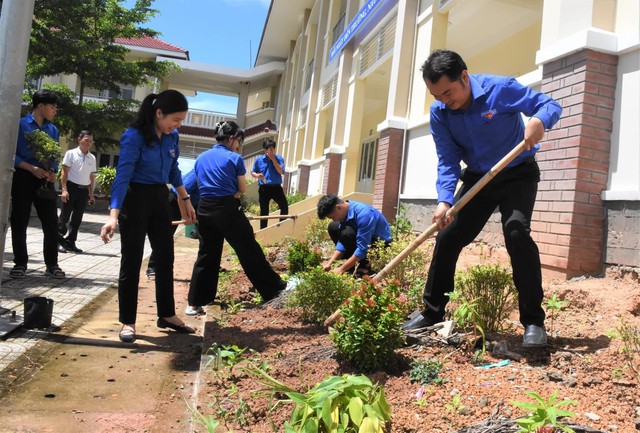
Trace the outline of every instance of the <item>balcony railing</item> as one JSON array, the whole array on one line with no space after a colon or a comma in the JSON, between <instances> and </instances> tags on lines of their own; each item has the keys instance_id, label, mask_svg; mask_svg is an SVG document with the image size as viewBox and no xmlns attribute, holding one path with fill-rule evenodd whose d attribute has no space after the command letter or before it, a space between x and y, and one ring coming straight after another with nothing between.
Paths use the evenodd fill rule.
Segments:
<instances>
[{"instance_id":1,"label":"balcony railing","mask_svg":"<svg viewBox=\"0 0 640 433\"><path fill-rule=\"evenodd\" d=\"M182 124L184 126L191 126L210 129L213 129L217 123L229 120L236 120L237 118L234 114L194 109L190 109L185 119Z\"/></svg>"}]
</instances>

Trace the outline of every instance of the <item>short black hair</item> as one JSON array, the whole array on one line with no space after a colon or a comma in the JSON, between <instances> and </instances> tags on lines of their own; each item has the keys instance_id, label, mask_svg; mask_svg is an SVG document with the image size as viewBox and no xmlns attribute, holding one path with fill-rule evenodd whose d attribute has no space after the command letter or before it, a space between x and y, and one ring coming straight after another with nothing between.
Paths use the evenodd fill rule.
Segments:
<instances>
[{"instance_id":1,"label":"short black hair","mask_svg":"<svg viewBox=\"0 0 640 433\"><path fill-rule=\"evenodd\" d=\"M344 203L337 195L333 194L324 195L318 202L317 207L318 219L323 219L333 212L337 204Z\"/></svg>"},{"instance_id":2,"label":"short black hair","mask_svg":"<svg viewBox=\"0 0 640 433\"><path fill-rule=\"evenodd\" d=\"M61 105L62 101L59 95L51 90L45 89L41 89L36 91L32 97L32 108L34 109L40 104L52 104Z\"/></svg>"},{"instance_id":3,"label":"short black hair","mask_svg":"<svg viewBox=\"0 0 640 433\"><path fill-rule=\"evenodd\" d=\"M274 140L268 138L264 140L262 144L263 149L266 149L270 147L276 148L276 144Z\"/></svg>"},{"instance_id":4,"label":"short black hair","mask_svg":"<svg viewBox=\"0 0 640 433\"><path fill-rule=\"evenodd\" d=\"M84 137L85 136L93 136L93 134L90 130L84 129L86 130L81 130L79 134L78 135L78 139L80 139Z\"/></svg>"},{"instance_id":5,"label":"short black hair","mask_svg":"<svg viewBox=\"0 0 640 433\"><path fill-rule=\"evenodd\" d=\"M421 67L421 70L423 74L423 79L432 83L438 82L443 75L447 76L451 81L456 81L460 79L464 70L467 70L467 65L459 54L453 51L441 49L439 49L432 52L431 54Z\"/></svg>"}]
</instances>

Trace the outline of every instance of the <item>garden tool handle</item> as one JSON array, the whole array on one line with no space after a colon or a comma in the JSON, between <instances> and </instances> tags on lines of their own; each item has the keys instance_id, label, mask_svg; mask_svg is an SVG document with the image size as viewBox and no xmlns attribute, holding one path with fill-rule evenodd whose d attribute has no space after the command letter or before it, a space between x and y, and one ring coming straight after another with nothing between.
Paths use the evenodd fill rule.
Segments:
<instances>
[{"instance_id":1,"label":"garden tool handle","mask_svg":"<svg viewBox=\"0 0 640 433\"><path fill-rule=\"evenodd\" d=\"M503 169L517 157L525 148L525 141L523 140L499 161L468 191L447 211L446 217L455 216L481 189ZM393 259L379 272L371 279L375 282L380 282L405 258L437 231L437 224L433 223L428 229L423 232L411 243ZM325 327L331 326L340 316L340 310L338 309L326 319L324 323Z\"/></svg>"},{"instance_id":2,"label":"garden tool handle","mask_svg":"<svg viewBox=\"0 0 640 433\"><path fill-rule=\"evenodd\" d=\"M173 221L172 220L171 225L175 225L186 224L186 221L184 220L176 220L178 221ZM197 221L194 221L194 224L197 224Z\"/></svg>"}]
</instances>

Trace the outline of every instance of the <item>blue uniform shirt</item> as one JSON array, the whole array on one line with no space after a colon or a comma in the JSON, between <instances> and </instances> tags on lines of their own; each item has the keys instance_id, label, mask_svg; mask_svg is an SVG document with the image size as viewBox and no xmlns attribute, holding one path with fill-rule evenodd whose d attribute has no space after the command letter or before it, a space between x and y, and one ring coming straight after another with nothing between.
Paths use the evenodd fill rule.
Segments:
<instances>
[{"instance_id":1,"label":"blue uniform shirt","mask_svg":"<svg viewBox=\"0 0 640 433\"><path fill-rule=\"evenodd\" d=\"M469 78L473 100L467 111L447 109L444 103L436 101L431 105L430 115L431 131L436 144L438 159L438 178L436 185L438 201L453 204L455 189L461 173L461 161L465 162L470 172L482 175L488 171L524 139L524 124L521 113L527 116L540 118L546 130L550 128L558 121L562 110L560 105L548 96L518 83L514 78L491 75L470 75ZM529 151L524 151L506 167L512 167L518 165L538 151L539 144Z\"/></svg>"},{"instance_id":2,"label":"blue uniform shirt","mask_svg":"<svg viewBox=\"0 0 640 433\"><path fill-rule=\"evenodd\" d=\"M217 197L232 196L238 193L238 176L244 176L246 172L243 158L237 153L230 150L222 144L216 144L213 148L201 154L196 160L194 169L197 179L200 197Z\"/></svg>"},{"instance_id":3,"label":"blue uniform shirt","mask_svg":"<svg viewBox=\"0 0 640 433\"><path fill-rule=\"evenodd\" d=\"M32 113L28 113L19 121L19 129L17 141L14 166L16 166L22 162L26 162L30 164L44 169L45 168L43 164L36 160L31 150L29 141L26 137L26 135L35 130L40 129L56 141L59 141L59 131L57 127L47 120L44 120L42 126L39 127ZM57 172L59 161L51 164L50 168Z\"/></svg>"},{"instance_id":4,"label":"blue uniform shirt","mask_svg":"<svg viewBox=\"0 0 640 433\"><path fill-rule=\"evenodd\" d=\"M266 182L264 182L259 178L259 185L270 184L278 185L282 184L282 176L277 170L274 163L265 155L256 158L253 167L252 172L258 173L262 173L266 179ZM284 172L285 166L283 157L279 155L275 155L275 157Z\"/></svg>"},{"instance_id":5,"label":"blue uniform shirt","mask_svg":"<svg viewBox=\"0 0 640 433\"><path fill-rule=\"evenodd\" d=\"M340 227L347 225L351 226L357 231L355 256L361 259L366 258L368 249L374 238L380 239L389 242L392 240L392 236L390 227L387 221L380 211L366 204L355 201L348 201L349 207L346 219L340 222ZM345 248L339 241L334 249L345 253Z\"/></svg>"},{"instance_id":6,"label":"blue uniform shirt","mask_svg":"<svg viewBox=\"0 0 640 433\"><path fill-rule=\"evenodd\" d=\"M191 203L194 208L197 208L200 198L199 192L195 170L192 170L183 175L182 174L182 178L183 184L188 194L189 194ZM179 197L176 189L172 185L172 190L175 196Z\"/></svg>"},{"instance_id":7,"label":"blue uniform shirt","mask_svg":"<svg viewBox=\"0 0 640 433\"><path fill-rule=\"evenodd\" d=\"M121 137L120 144L120 155L115 179L111 191L111 208L120 209L124 200L129 182L144 184L172 184L175 188L183 185L181 174L178 168L179 147L178 142L178 131L175 130L169 134L162 134L161 139L155 139L151 146L147 145L142 132L136 128L128 128Z\"/></svg>"}]
</instances>

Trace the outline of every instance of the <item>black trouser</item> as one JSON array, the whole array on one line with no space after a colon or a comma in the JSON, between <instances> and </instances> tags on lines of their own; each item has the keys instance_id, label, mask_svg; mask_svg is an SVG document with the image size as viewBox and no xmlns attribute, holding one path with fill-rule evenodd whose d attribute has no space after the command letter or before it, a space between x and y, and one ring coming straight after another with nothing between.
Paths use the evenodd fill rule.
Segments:
<instances>
[{"instance_id":1,"label":"black trouser","mask_svg":"<svg viewBox=\"0 0 640 433\"><path fill-rule=\"evenodd\" d=\"M345 224L340 227L340 222L333 221L328 226L328 232L331 239L336 246L339 241L345 249L345 251L342 258L347 259L352 256L357 248L357 230L351 226ZM360 266L369 268L369 260L366 258L360 261ZM369 251L375 248L375 245L379 239L377 238L373 238L369 247ZM387 247L391 242L386 242ZM348 272L352 269L346 271Z\"/></svg>"},{"instance_id":2,"label":"black trouser","mask_svg":"<svg viewBox=\"0 0 640 433\"><path fill-rule=\"evenodd\" d=\"M131 183L129 187L118 218L121 241L121 263L118 288L119 304L119 320L124 324L132 324L136 322L139 275L143 256L145 237L148 235L152 250L157 252L156 259L157 264L155 281L157 312L158 317L170 317L175 315L175 309L173 279L174 250L167 189L166 184L154 185L147 185Z\"/></svg>"},{"instance_id":3,"label":"black trouser","mask_svg":"<svg viewBox=\"0 0 640 433\"><path fill-rule=\"evenodd\" d=\"M71 218L69 226L69 233L66 239L69 243L75 244L78 232L88 200L89 192L89 186L85 186L79 185L67 180L67 189L69 196L67 203L62 202L61 212L58 221L58 231L59 235L58 240L64 245L64 236L67 232L67 224Z\"/></svg>"},{"instance_id":4,"label":"black trouser","mask_svg":"<svg viewBox=\"0 0 640 433\"><path fill-rule=\"evenodd\" d=\"M484 187L466 206L461 209L454 221L439 233L437 237L424 294L425 309L422 314L433 323L443 320L448 299L445 293L454 291L454 277L457 260L462 249L476 238L496 208L500 210L505 244L512 263L514 283L519 295L520 322L524 325L544 325L545 313L541 306L543 296L541 266L538 247L530 236L530 224L540 175L537 163L532 158L518 166L501 172ZM463 185L457 197L462 197L482 176L467 173L462 177Z\"/></svg>"},{"instance_id":5,"label":"black trouser","mask_svg":"<svg viewBox=\"0 0 640 433\"><path fill-rule=\"evenodd\" d=\"M213 301L216 297L219 271L224 242L225 238L235 251L242 267L248 278L265 301L274 298L286 285L272 268L266 259L259 244L255 239L253 230L248 220L242 211L240 201L233 197L229 196L218 198L201 198L197 212L200 238L198 255L193 269L188 297L189 306L203 306Z\"/></svg>"},{"instance_id":6,"label":"black trouser","mask_svg":"<svg viewBox=\"0 0 640 433\"><path fill-rule=\"evenodd\" d=\"M289 211L286 196L281 185L277 184L265 184L259 186L259 195L260 215L265 216L269 215L269 204L272 199L276 202L280 210L280 215L287 215ZM268 224L268 220L260 220L260 228L262 229L266 228Z\"/></svg>"},{"instance_id":7,"label":"black trouser","mask_svg":"<svg viewBox=\"0 0 640 433\"><path fill-rule=\"evenodd\" d=\"M43 249L45 265L50 269L58 266L57 235L57 208L55 199L43 199L36 196L35 192L45 181L37 178L27 171L17 168L14 174L11 191L12 203L10 219L10 223L12 234L12 245L15 265L27 267L28 256L26 236L31 210L33 204L39 217L44 235Z\"/></svg>"},{"instance_id":8,"label":"black trouser","mask_svg":"<svg viewBox=\"0 0 640 433\"><path fill-rule=\"evenodd\" d=\"M182 218L176 196L170 189L168 198L169 200L170 213L172 221L174 220L178 221ZM157 265L156 262L156 252L152 249L147 268L155 271ZM178 225L172 225L172 238L176 231L177 231Z\"/></svg>"}]
</instances>

